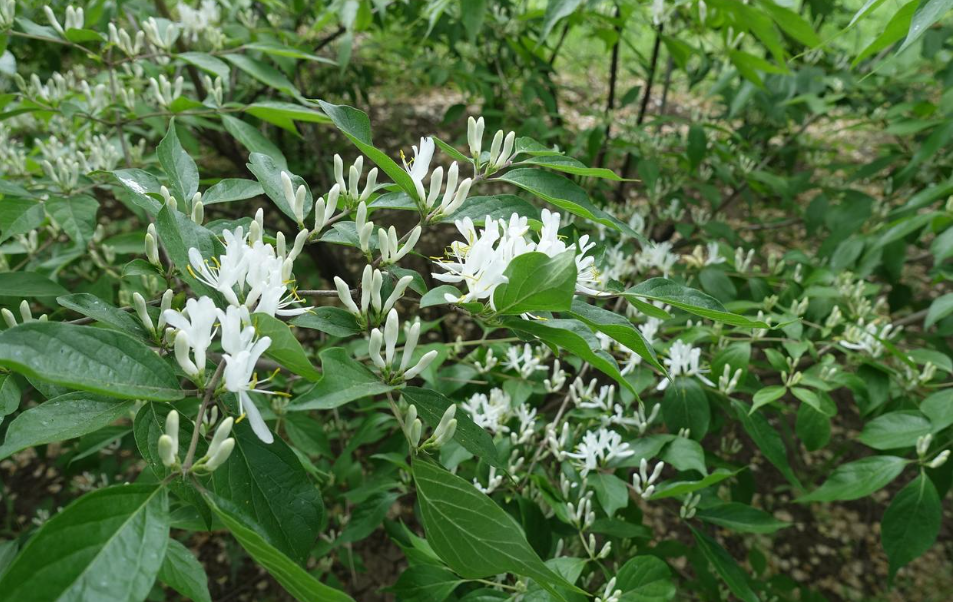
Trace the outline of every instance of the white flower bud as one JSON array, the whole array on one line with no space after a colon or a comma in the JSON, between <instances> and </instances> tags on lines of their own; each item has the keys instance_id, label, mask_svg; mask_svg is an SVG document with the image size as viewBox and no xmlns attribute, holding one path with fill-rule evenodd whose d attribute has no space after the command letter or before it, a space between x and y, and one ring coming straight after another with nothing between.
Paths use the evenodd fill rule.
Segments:
<instances>
[{"instance_id":1,"label":"white flower bud","mask_svg":"<svg viewBox=\"0 0 954 602\"><path fill-rule=\"evenodd\" d=\"M209 445L206 456L210 457L214 456L219 450L221 446L226 440L229 437L234 421L232 417L228 417L220 423L216 430L212 440Z\"/></svg>"},{"instance_id":2,"label":"white flower bud","mask_svg":"<svg viewBox=\"0 0 954 602\"><path fill-rule=\"evenodd\" d=\"M3 319L9 329L17 326L17 322L15 316L10 310L6 308L0 309L0 314L2 314Z\"/></svg>"},{"instance_id":3,"label":"white flower bud","mask_svg":"<svg viewBox=\"0 0 954 602\"><path fill-rule=\"evenodd\" d=\"M145 236L145 253L149 263L157 267L161 267L161 263L159 255L158 245L155 236L148 231Z\"/></svg>"},{"instance_id":4,"label":"white flower bud","mask_svg":"<svg viewBox=\"0 0 954 602\"><path fill-rule=\"evenodd\" d=\"M514 146L515 134L512 130L505 138L501 152L494 166L494 168L498 169L504 166L510 159L513 148Z\"/></svg>"},{"instance_id":5,"label":"white flower bud","mask_svg":"<svg viewBox=\"0 0 954 602\"><path fill-rule=\"evenodd\" d=\"M410 442L413 447L417 447L419 445L422 434L423 426L421 420L416 417L411 423L409 430L409 434Z\"/></svg>"},{"instance_id":6,"label":"white flower bud","mask_svg":"<svg viewBox=\"0 0 954 602\"><path fill-rule=\"evenodd\" d=\"M376 181L378 173L378 168L372 168L367 177L365 187L360 196L358 201L364 202L368 200L376 187Z\"/></svg>"},{"instance_id":7,"label":"white flower bud","mask_svg":"<svg viewBox=\"0 0 954 602\"><path fill-rule=\"evenodd\" d=\"M387 312L393 307L397 300L401 298L409 285L413 280L413 276L403 276L398 281L388 298L383 305L382 311Z\"/></svg>"},{"instance_id":8,"label":"white flower bud","mask_svg":"<svg viewBox=\"0 0 954 602\"><path fill-rule=\"evenodd\" d=\"M352 299L349 287L340 277L335 276L334 281L339 299L349 312L356 316L361 316L362 313Z\"/></svg>"},{"instance_id":9,"label":"white flower bud","mask_svg":"<svg viewBox=\"0 0 954 602\"><path fill-rule=\"evenodd\" d=\"M415 349L419 338L420 328L420 320L415 320L408 330L406 335L406 339L401 360L400 369L403 373L413 355Z\"/></svg>"},{"instance_id":10,"label":"white flower bud","mask_svg":"<svg viewBox=\"0 0 954 602\"><path fill-rule=\"evenodd\" d=\"M140 293L134 291L133 296L134 305L136 313L147 332L155 334L155 328L151 318L148 313L146 303L144 299Z\"/></svg>"},{"instance_id":11,"label":"white flower bud","mask_svg":"<svg viewBox=\"0 0 954 602\"><path fill-rule=\"evenodd\" d=\"M165 311L171 309L172 302L174 295L174 291L171 289L167 289L163 294L160 301L160 310L156 330L158 332L163 330L166 324Z\"/></svg>"},{"instance_id":12,"label":"white flower bud","mask_svg":"<svg viewBox=\"0 0 954 602\"><path fill-rule=\"evenodd\" d=\"M386 366L385 362L380 353L383 340L383 336L381 332L378 328L374 328L370 333L369 342L369 355L372 361L379 369L383 370Z\"/></svg>"},{"instance_id":13,"label":"white flower bud","mask_svg":"<svg viewBox=\"0 0 954 602\"><path fill-rule=\"evenodd\" d=\"M380 314L382 309L381 296L381 291L383 284L383 278L381 272L375 269L372 276L371 285L371 305L375 311Z\"/></svg>"},{"instance_id":14,"label":"white flower bud","mask_svg":"<svg viewBox=\"0 0 954 602\"><path fill-rule=\"evenodd\" d=\"M493 139L490 151L489 162L488 162L490 166L495 166L499 157L504 135L503 130L498 130Z\"/></svg>"},{"instance_id":15,"label":"white flower bud","mask_svg":"<svg viewBox=\"0 0 954 602\"><path fill-rule=\"evenodd\" d=\"M34 319L30 306L27 300L22 300L19 306L22 322L24 323L33 321Z\"/></svg>"},{"instance_id":16,"label":"white flower bud","mask_svg":"<svg viewBox=\"0 0 954 602\"><path fill-rule=\"evenodd\" d=\"M385 354L385 361L390 366L394 358L395 348L399 333L399 321L397 311L391 308L386 320L384 332Z\"/></svg>"},{"instance_id":17,"label":"white flower bud","mask_svg":"<svg viewBox=\"0 0 954 602\"><path fill-rule=\"evenodd\" d=\"M347 191L347 186L344 179L343 172L343 161L339 154L334 154L334 174L335 180L340 192L344 192Z\"/></svg>"},{"instance_id":18,"label":"white flower bud","mask_svg":"<svg viewBox=\"0 0 954 602\"><path fill-rule=\"evenodd\" d=\"M191 214L191 218L194 223L201 225L204 220L204 206L200 199L193 203ZM197 195L200 193L196 193Z\"/></svg>"},{"instance_id":19,"label":"white flower bud","mask_svg":"<svg viewBox=\"0 0 954 602\"><path fill-rule=\"evenodd\" d=\"M180 330L176 335L174 346L174 353L177 361L185 373L190 376L195 376L199 374L199 369L190 357L190 352L191 348L189 338L186 332Z\"/></svg>"},{"instance_id":20,"label":"white flower bud","mask_svg":"<svg viewBox=\"0 0 954 602\"><path fill-rule=\"evenodd\" d=\"M456 433L457 423L457 419L451 419L447 424L443 431L442 430L438 436L437 431L435 431L435 438L434 445L437 449L441 447L453 438L454 434Z\"/></svg>"},{"instance_id":21,"label":"white flower bud","mask_svg":"<svg viewBox=\"0 0 954 602\"><path fill-rule=\"evenodd\" d=\"M208 471L214 471L228 459L235 445L235 438L228 438L220 445L215 454L211 456L209 460L205 463L204 468Z\"/></svg>"},{"instance_id":22,"label":"white flower bud","mask_svg":"<svg viewBox=\"0 0 954 602\"><path fill-rule=\"evenodd\" d=\"M159 457L164 466L168 467L172 467L178 464L177 451L172 438L168 434L164 434L159 437L157 448Z\"/></svg>"},{"instance_id":23,"label":"white flower bud","mask_svg":"<svg viewBox=\"0 0 954 602\"><path fill-rule=\"evenodd\" d=\"M438 350L431 350L422 356L416 365L404 373L404 379L408 380L412 379L418 375L429 366L438 355Z\"/></svg>"}]
</instances>

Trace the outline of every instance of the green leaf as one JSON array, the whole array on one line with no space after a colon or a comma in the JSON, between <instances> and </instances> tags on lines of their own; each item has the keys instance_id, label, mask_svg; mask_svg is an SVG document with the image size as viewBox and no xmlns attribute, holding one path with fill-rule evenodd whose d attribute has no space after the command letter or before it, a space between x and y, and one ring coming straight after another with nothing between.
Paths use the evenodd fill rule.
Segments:
<instances>
[{"instance_id":1,"label":"green leaf","mask_svg":"<svg viewBox=\"0 0 954 602\"><path fill-rule=\"evenodd\" d=\"M175 120L171 119L167 133L157 147L157 156L162 167L170 182L171 191L178 201L188 206L198 189L199 178L198 169L194 161L183 148L180 143L176 131Z\"/></svg>"},{"instance_id":2,"label":"green leaf","mask_svg":"<svg viewBox=\"0 0 954 602\"><path fill-rule=\"evenodd\" d=\"M622 345L636 353L668 378L668 372L658 360L654 349L630 320L619 314L588 303L581 299L574 297L569 315L583 322L588 326L609 336Z\"/></svg>"},{"instance_id":3,"label":"green leaf","mask_svg":"<svg viewBox=\"0 0 954 602\"><path fill-rule=\"evenodd\" d=\"M257 50L270 55L307 60L315 62L320 62L332 65L337 65L335 61L322 57L285 45L272 42L255 42L243 46L244 49Z\"/></svg>"},{"instance_id":4,"label":"green leaf","mask_svg":"<svg viewBox=\"0 0 954 602\"><path fill-rule=\"evenodd\" d=\"M517 168L494 179L513 184L550 203L561 209L588 220L605 226L639 240L645 239L625 223L593 205L585 191L567 178L551 172L530 168Z\"/></svg>"},{"instance_id":5,"label":"green leaf","mask_svg":"<svg viewBox=\"0 0 954 602\"><path fill-rule=\"evenodd\" d=\"M14 235L25 234L41 226L46 218L43 203L28 199L20 198L9 198L5 196L0 203L0 244Z\"/></svg>"},{"instance_id":6,"label":"green leaf","mask_svg":"<svg viewBox=\"0 0 954 602\"><path fill-rule=\"evenodd\" d=\"M362 364L352 359L345 349L335 347L323 350L320 354L323 378L312 388L293 400L287 411L301 411L317 409L332 409L361 398L374 396L393 390L394 386L382 383L379 378Z\"/></svg>"},{"instance_id":7,"label":"green leaf","mask_svg":"<svg viewBox=\"0 0 954 602\"><path fill-rule=\"evenodd\" d=\"M226 81L228 81L230 73L230 69L228 65L219 59L209 54L197 52L186 52L175 56L180 59Z\"/></svg>"},{"instance_id":8,"label":"green leaf","mask_svg":"<svg viewBox=\"0 0 954 602\"><path fill-rule=\"evenodd\" d=\"M601 348L599 341L583 323L576 320L560 319L553 319L542 321L534 321L511 317L503 320L504 326L518 332L530 334L551 345L564 349L582 359L614 380L635 395L638 395L632 385L621 374L615 360Z\"/></svg>"},{"instance_id":9,"label":"green leaf","mask_svg":"<svg viewBox=\"0 0 954 602\"><path fill-rule=\"evenodd\" d=\"M382 523L395 502L401 495L397 492L386 491L375 494L364 500L352 511L350 519L342 532L336 541L336 544L342 544L356 542L364 539L371 535Z\"/></svg>"},{"instance_id":10,"label":"green leaf","mask_svg":"<svg viewBox=\"0 0 954 602\"><path fill-rule=\"evenodd\" d=\"M554 587L561 587L580 592L577 588L549 569L537 555L527 541L518 523L487 496L479 491L469 482L448 472L435 464L417 459L412 465L427 541L438 555L457 573L466 578L483 578L507 572L530 577L556 597L562 599Z\"/></svg>"},{"instance_id":11,"label":"green leaf","mask_svg":"<svg viewBox=\"0 0 954 602\"><path fill-rule=\"evenodd\" d=\"M98 321L139 337L146 337L147 333L138 319L126 312L89 293L76 293L57 297L57 304Z\"/></svg>"},{"instance_id":12,"label":"green leaf","mask_svg":"<svg viewBox=\"0 0 954 602\"><path fill-rule=\"evenodd\" d=\"M96 431L113 423L124 416L128 416L132 406L132 401L100 397L86 393L74 392L54 398L23 411L9 425L4 442L0 448L0 460L26 448L79 437Z\"/></svg>"},{"instance_id":13,"label":"green leaf","mask_svg":"<svg viewBox=\"0 0 954 602\"><path fill-rule=\"evenodd\" d=\"M279 170L288 171L287 160L281 150L255 127L238 118L228 115L222 115L222 122L227 131L252 154L258 153L269 157ZM276 173L275 177L280 179L280 174Z\"/></svg>"},{"instance_id":14,"label":"green leaf","mask_svg":"<svg viewBox=\"0 0 954 602\"><path fill-rule=\"evenodd\" d=\"M348 337L362 332L362 328L358 324L355 316L349 312L341 308L333 306L323 306L314 308L310 311L295 318L290 321L294 326L313 329L338 337Z\"/></svg>"},{"instance_id":15,"label":"green leaf","mask_svg":"<svg viewBox=\"0 0 954 602\"><path fill-rule=\"evenodd\" d=\"M908 33L912 18L921 0L911 0L895 13L885 27L884 31L859 53L857 57L852 61L852 67L857 66L860 62L897 42Z\"/></svg>"},{"instance_id":16,"label":"green leaf","mask_svg":"<svg viewBox=\"0 0 954 602\"><path fill-rule=\"evenodd\" d=\"M185 597L195 602L211 602L211 597L208 590L208 579L204 568L191 551L178 541L174 539L170 539L166 550L166 554L158 574L158 579Z\"/></svg>"},{"instance_id":17,"label":"green leaf","mask_svg":"<svg viewBox=\"0 0 954 602\"><path fill-rule=\"evenodd\" d=\"M409 567L402 572L394 586L386 590L393 593L403 602L443 602L463 580L444 567L427 564Z\"/></svg>"},{"instance_id":18,"label":"green leaf","mask_svg":"<svg viewBox=\"0 0 954 602\"><path fill-rule=\"evenodd\" d=\"M52 217L74 242L83 246L92 238L96 227L96 214L99 208L99 202L94 198L87 195L81 195L69 198L59 197L54 197L46 201L46 209Z\"/></svg>"},{"instance_id":19,"label":"green leaf","mask_svg":"<svg viewBox=\"0 0 954 602\"><path fill-rule=\"evenodd\" d=\"M771 17L778 27L793 39L810 48L821 45L822 41L809 23L796 12L777 4L772 0L761 0L760 4Z\"/></svg>"},{"instance_id":20,"label":"green leaf","mask_svg":"<svg viewBox=\"0 0 954 602\"><path fill-rule=\"evenodd\" d=\"M5 375L0 375L0 424L2 424L4 418L17 410L20 404L22 393L15 377L10 374Z\"/></svg>"},{"instance_id":21,"label":"green leaf","mask_svg":"<svg viewBox=\"0 0 954 602\"><path fill-rule=\"evenodd\" d=\"M326 115L331 118L336 127L364 154L373 162L406 193L412 198L417 199L417 192L413 181L406 171L385 153L374 147L371 136L370 120L364 112L346 105L336 105L319 100L319 104Z\"/></svg>"},{"instance_id":22,"label":"green leaf","mask_svg":"<svg viewBox=\"0 0 954 602\"><path fill-rule=\"evenodd\" d=\"M694 124L689 128L687 136L687 158L689 159L691 167L695 170L705 157L707 148L707 141L704 128L700 125Z\"/></svg>"},{"instance_id":23,"label":"green leaf","mask_svg":"<svg viewBox=\"0 0 954 602\"><path fill-rule=\"evenodd\" d=\"M785 386L776 385L772 385L759 390L753 397L753 404L749 411L750 414L754 413L760 408L779 399L784 396L787 390Z\"/></svg>"},{"instance_id":24,"label":"green leaf","mask_svg":"<svg viewBox=\"0 0 954 602\"><path fill-rule=\"evenodd\" d=\"M131 168L115 170L106 172L122 185L127 191L131 193L133 202L151 215L157 214L164 205L159 201L148 194L160 194L161 182L152 174L140 169Z\"/></svg>"},{"instance_id":25,"label":"green leaf","mask_svg":"<svg viewBox=\"0 0 954 602\"><path fill-rule=\"evenodd\" d=\"M666 388L662 408L662 415L665 423L670 432L677 432L684 427L690 429L690 435L693 439L701 440L708 430L711 416L711 412L705 391L697 379L690 377L678 377Z\"/></svg>"},{"instance_id":26,"label":"green leaf","mask_svg":"<svg viewBox=\"0 0 954 602\"><path fill-rule=\"evenodd\" d=\"M781 529L791 526L791 523L778 520L766 512L745 504L734 502L729 502L703 508L697 510L696 516L704 521L739 532L756 533L773 533Z\"/></svg>"},{"instance_id":27,"label":"green leaf","mask_svg":"<svg viewBox=\"0 0 954 602\"><path fill-rule=\"evenodd\" d=\"M951 4L946 0L927 0L920 3L911 20L910 27L907 36L898 51L899 53L903 51L916 41L943 16L951 10Z\"/></svg>"},{"instance_id":28,"label":"green leaf","mask_svg":"<svg viewBox=\"0 0 954 602\"><path fill-rule=\"evenodd\" d=\"M893 579L894 575L898 569L920 556L933 546L937 539L941 527L942 511L939 495L932 481L922 472L894 497L884 514L881 525L881 541L889 559L889 578Z\"/></svg>"},{"instance_id":29,"label":"green leaf","mask_svg":"<svg viewBox=\"0 0 954 602\"><path fill-rule=\"evenodd\" d=\"M590 484L596 492L597 499L604 510L609 517L613 517L617 510L626 507L629 501L629 492L626 483L613 474L609 473L595 472L592 476L592 480Z\"/></svg>"},{"instance_id":30,"label":"green leaf","mask_svg":"<svg viewBox=\"0 0 954 602\"><path fill-rule=\"evenodd\" d=\"M537 156L521 161L521 165L529 164L579 176L600 178L615 181L625 181L610 169L602 168L588 167L579 161L570 157L559 155L555 156Z\"/></svg>"},{"instance_id":31,"label":"green leaf","mask_svg":"<svg viewBox=\"0 0 954 602\"><path fill-rule=\"evenodd\" d=\"M301 177L291 173L279 166L271 156L260 153L254 152L250 156L250 161L247 165L248 169L253 173L261 184L265 193L283 213L293 220L297 219L293 210L286 200L284 195L281 177L281 172L286 171L289 175L295 190L303 184L306 189L304 215L307 219L314 201L311 191L305 182Z\"/></svg>"},{"instance_id":32,"label":"green leaf","mask_svg":"<svg viewBox=\"0 0 954 602\"><path fill-rule=\"evenodd\" d=\"M20 298L27 297L43 298L57 296L69 293L66 289L42 275L34 272L0 272L0 295Z\"/></svg>"},{"instance_id":33,"label":"green leaf","mask_svg":"<svg viewBox=\"0 0 954 602\"><path fill-rule=\"evenodd\" d=\"M419 307L424 308L452 303L446 299L445 295L451 295L456 299L461 297L460 290L452 285L441 285L430 290L422 296Z\"/></svg>"},{"instance_id":34,"label":"green leaf","mask_svg":"<svg viewBox=\"0 0 954 602\"><path fill-rule=\"evenodd\" d=\"M297 456L280 437L269 444L264 443L254 434L246 420L235 425L233 432L237 444L226 462L213 473L214 489L218 498L230 502L245 524L255 525L257 531L272 545L299 562L304 562L315 543L320 530L324 511L319 491L310 481Z\"/></svg>"},{"instance_id":35,"label":"green leaf","mask_svg":"<svg viewBox=\"0 0 954 602\"><path fill-rule=\"evenodd\" d=\"M795 500L802 503L813 502L846 501L862 498L886 486L900 474L909 461L901 457L889 456L871 456L856 461L841 465L835 469L824 483L814 491Z\"/></svg>"},{"instance_id":36,"label":"green leaf","mask_svg":"<svg viewBox=\"0 0 954 602\"><path fill-rule=\"evenodd\" d=\"M218 292L193 277L189 270L189 249L194 248L198 249L202 257L207 260L224 253L224 245L210 230L194 222L183 213L165 205L159 212L156 222L156 226L160 241L174 265L178 269L180 277L196 292L217 299L221 296Z\"/></svg>"},{"instance_id":37,"label":"green leaf","mask_svg":"<svg viewBox=\"0 0 954 602\"><path fill-rule=\"evenodd\" d=\"M219 203L229 202L251 198L264 194L263 187L257 182L250 180L238 178L227 178L221 180L209 188L203 194L202 199L203 205L209 205Z\"/></svg>"},{"instance_id":38,"label":"green leaf","mask_svg":"<svg viewBox=\"0 0 954 602\"><path fill-rule=\"evenodd\" d=\"M681 496L701 490L723 481L736 475L739 471L733 471L723 468L718 468L702 479L695 481L682 481L666 482L660 485L650 499L653 500L664 499Z\"/></svg>"},{"instance_id":39,"label":"green leaf","mask_svg":"<svg viewBox=\"0 0 954 602\"><path fill-rule=\"evenodd\" d=\"M780 436L761 413L752 414L747 406L737 400L732 400L732 406L745 431L753 440L769 462L775 466L790 483L798 489L802 490L802 485L792 470L788 460L786 448Z\"/></svg>"},{"instance_id":40,"label":"green leaf","mask_svg":"<svg viewBox=\"0 0 954 602\"><path fill-rule=\"evenodd\" d=\"M797 412L796 419L796 433L808 451L815 451L827 445L831 436L831 419L808 404L801 404Z\"/></svg>"},{"instance_id":41,"label":"green leaf","mask_svg":"<svg viewBox=\"0 0 954 602\"><path fill-rule=\"evenodd\" d=\"M934 299L931 304L924 322L924 327L929 328L942 319L954 313L954 294L948 293Z\"/></svg>"},{"instance_id":42,"label":"green leaf","mask_svg":"<svg viewBox=\"0 0 954 602\"><path fill-rule=\"evenodd\" d=\"M616 585L623 593L620 602L663 602L673 599L676 594L676 588L673 582L671 572L666 562L654 556L644 555L637 555L629 559L619 570L616 576L617 580Z\"/></svg>"},{"instance_id":43,"label":"green leaf","mask_svg":"<svg viewBox=\"0 0 954 602\"><path fill-rule=\"evenodd\" d=\"M570 309L576 285L577 271L575 259L576 249L572 248L552 258L543 253L532 252L519 255L512 260L504 272L507 282L497 287L494 293L494 306L498 315L512 315L535 311L561 311Z\"/></svg>"},{"instance_id":44,"label":"green leaf","mask_svg":"<svg viewBox=\"0 0 954 602\"><path fill-rule=\"evenodd\" d=\"M181 399L183 394L178 379L170 366L147 346L126 334L111 330L61 323L34 321L0 332L0 364L23 374L62 386L99 393L112 397L166 401Z\"/></svg>"},{"instance_id":45,"label":"green leaf","mask_svg":"<svg viewBox=\"0 0 954 602\"><path fill-rule=\"evenodd\" d=\"M879 450L884 450L911 447L915 446L919 437L932 432L932 426L929 420L916 411L897 411L884 414L866 423L858 440L869 447Z\"/></svg>"},{"instance_id":46,"label":"green leaf","mask_svg":"<svg viewBox=\"0 0 954 602\"><path fill-rule=\"evenodd\" d=\"M48 600L84 602L90 600L105 602L136 602L146 599L162 563L168 541L169 525L167 513L168 501L166 490L160 486L135 484L108 487L84 495L45 523L30 539L0 580L0 590L6 600Z\"/></svg>"},{"instance_id":47,"label":"green leaf","mask_svg":"<svg viewBox=\"0 0 954 602\"><path fill-rule=\"evenodd\" d=\"M548 0L544 16L544 20L539 40L541 44L545 43L546 39L554 27L560 20L569 16L582 4L582 0Z\"/></svg>"},{"instance_id":48,"label":"green leaf","mask_svg":"<svg viewBox=\"0 0 954 602\"><path fill-rule=\"evenodd\" d=\"M300 94L293 83L286 78L285 75L273 67L265 63L242 54L224 54L223 58L249 75L268 86L282 92L299 98Z\"/></svg>"},{"instance_id":49,"label":"green leaf","mask_svg":"<svg viewBox=\"0 0 954 602\"><path fill-rule=\"evenodd\" d=\"M677 437L670 442L661 458L664 461L680 471L695 470L704 476L708 473L705 463L705 455L702 446L696 441L682 437Z\"/></svg>"},{"instance_id":50,"label":"green leaf","mask_svg":"<svg viewBox=\"0 0 954 602\"><path fill-rule=\"evenodd\" d=\"M457 421L457 428L454 435L454 440L471 453L483 459L492 466L506 470L506 466L500 463L492 437L483 429L474 422L466 412L458 408L455 417ZM436 428L446 410L453 402L441 394L432 390L416 387L406 387L401 392L407 402L416 406L423 422L432 428Z\"/></svg>"},{"instance_id":51,"label":"green leaf","mask_svg":"<svg viewBox=\"0 0 954 602\"><path fill-rule=\"evenodd\" d=\"M205 492L206 500L217 516L254 560L263 567L299 602L355 602L347 594L323 584L312 576L308 572L266 541L241 515L236 513L227 500L223 500L209 492Z\"/></svg>"},{"instance_id":52,"label":"green leaf","mask_svg":"<svg viewBox=\"0 0 954 602\"><path fill-rule=\"evenodd\" d=\"M749 328L768 328L767 324L738 315L727 311L724 306L715 299L695 289L687 287L665 278L657 277L645 281L626 290L622 295L628 298L631 296L639 298L663 302L692 314L732 325Z\"/></svg>"},{"instance_id":53,"label":"green leaf","mask_svg":"<svg viewBox=\"0 0 954 602\"><path fill-rule=\"evenodd\" d=\"M277 101L259 101L245 108L246 112L268 122L272 123L297 134L297 129L294 122L298 121L312 123L331 123L330 119L321 112L296 104Z\"/></svg>"},{"instance_id":54,"label":"green leaf","mask_svg":"<svg viewBox=\"0 0 954 602\"><path fill-rule=\"evenodd\" d=\"M540 221L541 210L525 200L510 194L502 194L491 196L478 196L468 197L460 208L452 214L442 217L438 223L453 223L458 220L470 218L476 226L483 226L488 215L491 219L508 219L515 213L521 217L527 217L529 222L536 227L542 225Z\"/></svg>"},{"instance_id":55,"label":"green leaf","mask_svg":"<svg viewBox=\"0 0 954 602\"><path fill-rule=\"evenodd\" d=\"M759 602L759 598L753 591L750 586L746 575L729 553L716 541L702 532L690 527L692 532L701 551L708 561L713 565L717 572L732 592L744 602Z\"/></svg>"},{"instance_id":56,"label":"green leaf","mask_svg":"<svg viewBox=\"0 0 954 602\"><path fill-rule=\"evenodd\" d=\"M921 402L920 409L923 414L929 418L934 433L950 426L954 423L954 407L951 402L952 396L952 390L950 388L943 390L939 390L932 394Z\"/></svg>"},{"instance_id":57,"label":"green leaf","mask_svg":"<svg viewBox=\"0 0 954 602\"><path fill-rule=\"evenodd\" d=\"M267 314L255 313L251 317L259 338L266 336L271 338L271 344L264 354L273 359L292 372L309 380L316 381L320 380L322 376L312 365L304 350L286 323Z\"/></svg>"}]
</instances>

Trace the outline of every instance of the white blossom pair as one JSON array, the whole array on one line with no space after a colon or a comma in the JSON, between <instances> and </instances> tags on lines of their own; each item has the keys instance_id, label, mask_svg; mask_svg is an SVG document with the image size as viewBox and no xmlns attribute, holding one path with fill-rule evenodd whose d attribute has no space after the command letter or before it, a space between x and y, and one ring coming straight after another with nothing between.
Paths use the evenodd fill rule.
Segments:
<instances>
[{"instance_id":1,"label":"white blossom pair","mask_svg":"<svg viewBox=\"0 0 954 602\"><path fill-rule=\"evenodd\" d=\"M509 164L514 159L515 132L512 131L505 135L503 131L498 129L492 141L485 167L488 174L495 172ZM479 170L482 163L481 153L482 149L482 142L485 126L483 117L476 119L469 117L467 135L469 148Z\"/></svg>"},{"instance_id":2,"label":"white blossom pair","mask_svg":"<svg viewBox=\"0 0 954 602\"><path fill-rule=\"evenodd\" d=\"M701 354L702 350L677 339L671 345L669 351L669 357L663 360L672 378L679 376L692 377L697 378L706 385L714 387L714 383L704 375L709 371L700 366ZM672 381L668 378L663 378L655 389L661 391L665 390Z\"/></svg>"},{"instance_id":3,"label":"white blossom pair","mask_svg":"<svg viewBox=\"0 0 954 602\"><path fill-rule=\"evenodd\" d=\"M359 155L348 171L348 178L346 182L344 175L344 166L342 158L338 154L334 154L334 175L336 183L332 190L338 189L336 195L342 195L346 207L353 207L358 203L367 203L370 199L371 194L376 190L378 170L375 166L369 172L366 179L364 188L359 192L360 180L363 173L363 167L364 157Z\"/></svg>"}]
</instances>

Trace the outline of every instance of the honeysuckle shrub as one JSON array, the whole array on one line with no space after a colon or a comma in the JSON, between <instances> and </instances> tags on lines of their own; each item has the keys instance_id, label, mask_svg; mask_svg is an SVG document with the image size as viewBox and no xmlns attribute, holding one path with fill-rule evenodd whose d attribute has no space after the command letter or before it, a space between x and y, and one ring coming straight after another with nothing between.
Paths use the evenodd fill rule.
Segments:
<instances>
[{"instance_id":1,"label":"honeysuckle shrub","mask_svg":"<svg viewBox=\"0 0 954 602\"><path fill-rule=\"evenodd\" d=\"M162 598L162 586L192 600L210 600L206 569L187 544L197 531L232 538L297 601L350 600L365 540L385 539L404 554L383 595L409 601L742 599L821 600L815 584L795 581L774 551L796 531L792 513L825 515L837 504L888 494L876 557L887 556L883 588L937 541L951 484L951 39L947 5L929 0L878 11L881 3L683 2L509 2L120 3L52 6L1 1L0 190L0 457L22 472L39 456L96 474L61 508L38 508L28 524L5 522L0 551L0 600L137 600ZM602 40L608 63L608 100L567 109L557 54L581 40ZM439 84L466 98L447 106L438 129L417 129L368 118L369 99ZM623 90L628 59L639 65L635 86ZM666 116L677 90L690 110Z\"/></svg>"}]
</instances>

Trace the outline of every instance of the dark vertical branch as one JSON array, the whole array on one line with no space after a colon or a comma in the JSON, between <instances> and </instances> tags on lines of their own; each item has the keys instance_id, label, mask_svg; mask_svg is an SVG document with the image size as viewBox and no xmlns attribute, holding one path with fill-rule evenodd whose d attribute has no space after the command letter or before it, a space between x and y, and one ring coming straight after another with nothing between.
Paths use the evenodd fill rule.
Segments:
<instances>
[{"instance_id":1,"label":"dark vertical branch","mask_svg":"<svg viewBox=\"0 0 954 602\"><path fill-rule=\"evenodd\" d=\"M645 119L657 66L662 38L663 25L659 24L656 29L656 34L644 89L636 124L637 128L641 126ZM624 179L629 177L632 161L632 153L627 153L624 163L621 169L621 175ZM625 182L620 182L616 195L616 201L619 202L624 198Z\"/></svg>"},{"instance_id":2,"label":"dark vertical branch","mask_svg":"<svg viewBox=\"0 0 954 602\"><path fill-rule=\"evenodd\" d=\"M621 19L621 12L619 4L616 4L615 17L616 22L615 27L617 38L612 48L609 75L609 87L605 115L607 121L604 134L604 138L597 156L594 163L594 167L602 167L610 140L612 128L612 113L615 107L615 99L618 76L619 56L624 24Z\"/></svg>"},{"instance_id":3,"label":"dark vertical branch","mask_svg":"<svg viewBox=\"0 0 954 602\"><path fill-rule=\"evenodd\" d=\"M667 60L667 67L662 92L659 113L661 116L666 114L668 96L671 85L672 75L674 67L674 61L672 55L670 54ZM661 129L661 123L657 129Z\"/></svg>"}]
</instances>

